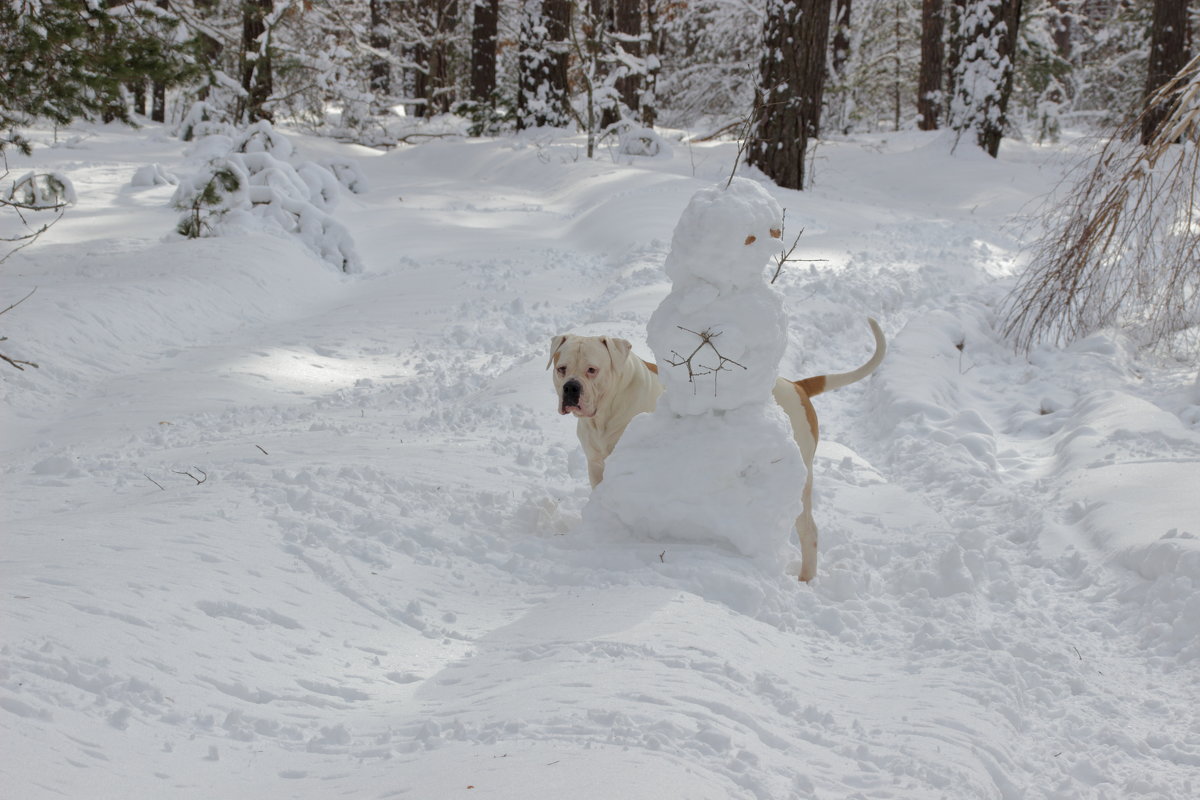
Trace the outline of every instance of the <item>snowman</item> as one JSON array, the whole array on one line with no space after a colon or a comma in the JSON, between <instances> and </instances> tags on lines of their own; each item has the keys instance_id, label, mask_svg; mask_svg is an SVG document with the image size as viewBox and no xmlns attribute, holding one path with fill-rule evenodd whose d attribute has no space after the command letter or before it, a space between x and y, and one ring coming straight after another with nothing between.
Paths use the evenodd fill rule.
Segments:
<instances>
[{"instance_id":1,"label":"snowman","mask_svg":"<svg viewBox=\"0 0 1200 800\"><path fill-rule=\"evenodd\" d=\"M782 213L776 201L757 183L738 178L728 186L702 190L693 197L676 226L665 267L673 287L650 318L647 337L665 390L654 411L634 418L606 462L604 479L584 509L585 524L601 535L626 535L633 539L715 545L776 566L786 555L807 473L787 419L771 397L786 344L787 326L780 295L765 282L764 267L779 247Z\"/></svg>"}]
</instances>

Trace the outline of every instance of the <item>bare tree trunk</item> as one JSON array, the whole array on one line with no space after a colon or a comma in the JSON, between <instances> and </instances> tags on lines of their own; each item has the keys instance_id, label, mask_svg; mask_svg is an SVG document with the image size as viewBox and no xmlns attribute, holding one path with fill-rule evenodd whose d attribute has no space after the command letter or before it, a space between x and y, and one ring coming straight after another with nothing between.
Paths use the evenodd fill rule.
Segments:
<instances>
[{"instance_id":1,"label":"bare tree trunk","mask_svg":"<svg viewBox=\"0 0 1200 800\"><path fill-rule=\"evenodd\" d=\"M628 54L639 59L642 55L642 45L639 39L642 31L642 5L640 0L614 0L614 28L621 48ZM621 102L630 112L630 118L637 118L640 106L642 75L629 72L617 79L615 87L620 97Z\"/></svg>"},{"instance_id":2,"label":"bare tree trunk","mask_svg":"<svg viewBox=\"0 0 1200 800\"><path fill-rule=\"evenodd\" d=\"M1016 71L1015 66L1019 28L1022 14L1023 0L1003 0L1003 21L1006 27L1004 34L1001 38L999 55L1009 63L997 105L1000 114L995 125L989 127L981 138L981 145L993 158L997 157L1004 128L1007 122L1007 109L1011 96Z\"/></svg>"},{"instance_id":3,"label":"bare tree trunk","mask_svg":"<svg viewBox=\"0 0 1200 800\"><path fill-rule=\"evenodd\" d=\"M159 122L165 122L166 90L166 86L160 81L153 81L151 84L151 104L150 117L152 121ZM169 0L157 0L156 4L158 8L164 9L168 9L169 5ZM143 109L144 107L144 98L143 96Z\"/></svg>"},{"instance_id":4,"label":"bare tree trunk","mask_svg":"<svg viewBox=\"0 0 1200 800\"><path fill-rule=\"evenodd\" d=\"M244 0L242 5L243 17L243 27L241 65L242 88L247 92L240 115L244 121L251 122L272 118L265 106L273 90L273 81L269 32L266 27L266 19L273 10L273 0Z\"/></svg>"},{"instance_id":5,"label":"bare tree trunk","mask_svg":"<svg viewBox=\"0 0 1200 800\"><path fill-rule=\"evenodd\" d=\"M200 57L208 70L216 70L220 61L220 57L223 50L223 44L215 38L205 33L200 33L199 40ZM197 12L202 19L206 19L212 16L218 9L219 0L194 0L194 5ZM200 100L206 100L210 90L210 85L206 84L199 89L198 96Z\"/></svg>"},{"instance_id":6,"label":"bare tree trunk","mask_svg":"<svg viewBox=\"0 0 1200 800\"><path fill-rule=\"evenodd\" d=\"M557 45L553 55L551 68L549 74L550 82L557 97L561 99L564 109L569 101L568 60L569 55L566 44L570 38L570 29L572 13L572 0L544 0L543 6L546 19L549 40Z\"/></svg>"},{"instance_id":7,"label":"bare tree trunk","mask_svg":"<svg viewBox=\"0 0 1200 800\"><path fill-rule=\"evenodd\" d=\"M943 0L923 0L921 58L919 75L917 109L919 116L919 129L929 131L938 129L943 105L943 86L946 69L943 37L945 25Z\"/></svg>"},{"instance_id":8,"label":"bare tree trunk","mask_svg":"<svg viewBox=\"0 0 1200 800\"><path fill-rule=\"evenodd\" d=\"M662 42L660 37L665 36L659 27L658 0L647 0L646 6L647 40L646 48L647 70L640 104L642 124L647 127L654 127L657 116L656 100L657 81L660 67L658 55L662 50Z\"/></svg>"},{"instance_id":9,"label":"bare tree trunk","mask_svg":"<svg viewBox=\"0 0 1200 800\"><path fill-rule=\"evenodd\" d=\"M1071 38L1073 14L1072 0L1055 0L1054 4L1057 14L1052 34L1057 54L1065 61L1069 62L1072 55L1072 45Z\"/></svg>"},{"instance_id":10,"label":"bare tree trunk","mask_svg":"<svg viewBox=\"0 0 1200 800\"><path fill-rule=\"evenodd\" d=\"M803 190L808 140L818 136L826 67L832 0L769 0L764 31L764 54L760 63L759 107L755 109L756 118L748 145L748 161L759 168L781 187Z\"/></svg>"},{"instance_id":11,"label":"bare tree trunk","mask_svg":"<svg viewBox=\"0 0 1200 800\"><path fill-rule=\"evenodd\" d=\"M964 47L963 21L967 0L943 0L944 8L943 20L948 29L943 39L945 46L945 69L943 73L945 84L942 107L943 114L948 111L953 97L958 92L957 78Z\"/></svg>"},{"instance_id":12,"label":"bare tree trunk","mask_svg":"<svg viewBox=\"0 0 1200 800\"><path fill-rule=\"evenodd\" d=\"M850 48L850 40L852 0L836 0L834 31L832 47L833 47L831 62L833 73L839 78L843 77L844 68L849 56Z\"/></svg>"},{"instance_id":13,"label":"bare tree trunk","mask_svg":"<svg viewBox=\"0 0 1200 800\"><path fill-rule=\"evenodd\" d=\"M583 44L586 48L591 66L591 84L588 88L590 109L595 90L604 87L613 67L612 63L604 57L611 53L610 39L615 33L615 3L622 0L586 0L587 8L586 14L581 24L583 36ZM601 109L599 127L604 129L620 120L620 109L610 96L602 96L599 103ZM592 131L595 126L589 122L588 130Z\"/></svg>"},{"instance_id":14,"label":"bare tree trunk","mask_svg":"<svg viewBox=\"0 0 1200 800\"><path fill-rule=\"evenodd\" d=\"M898 3L894 6L893 25L894 48L893 55L893 106L894 130L899 131L901 126L902 110L903 105L902 100L906 82L903 77L902 49L904 44L903 27L903 20L905 9Z\"/></svg>"},{"instance_id":15,"label":"bare tree trunk","mask_svg":"<svg viewBox=\"0 0 1200 800\"><path fill-rule=\"evenodd\" d=\"M1187 63L1188 17L1187 0L1154 0L1151 34L1151 45L1144 99L1148 100L1156 91L1174 78ZM1161 106L1149 109L1143 118L1141 133L1142 144L1147 145L1154 139L1155 132L1170 112L1170 108Z\"/></svg>"},{"instance_id":16,"label":"bare tree trunk","mask_svg":"<svg viewBox=\"0 0 1200 800\"><path fill-rule=\"evenodd\" d=\"M369 0L369 29L368 43L371 48L384 53L389 52L391 45L391 28L386 13L385 0ZM391 66L388 60L381 56L373 55L369 67L369 83L370 91L377 101L391 94Z\"/></svg>"},{"instance_id":17,"label":"bare tree trunk","mask_svg":"<svg viewBox=\"0 0 1200 800\"><path fill-rule=\"evenodd\" d=\"M499 11L499 0L474 0L472 28L472 50L471 85L472 99L478 104L491 105L496 87L496 64Z\"/></svg>"},{"instance_id":18,"label":"bare tree trunk","mask_svg":"<svg viewBox=\"0 0 1200 800\"><path fill-rule=\"evenodd\" d=\"M159 122L165 122L166 106L166 87L162 82L156 81L152 83L151 102L151 110L150 117L152 121Z\"/></svg>"},{"instance_id":19,"label":"bare tree trunk","mask_svg":"<svg viewBox=\"0 0 1200 800\"><path fill-rule=\"evenodd\" d=\"M458 0L435 0L433 40L429 50L428 71L426 94L425 116L431 117L439 113L446 113L450 111L454 101L453 47L452 36L458 20Z\"/></svg>"},{"instance_id":20,"label":"bare tree trunk","mask_svg":"<svg viewBox=\"0 0 1200 800\"><path fill-rule=\"evenodd\" d=\"M132 95L132 101L134 113L144 116L147 114L147 94L146 87L147 85L145 80L139 80L127 84L127 87L130 91Z\"/></svg>"}]
</instances>

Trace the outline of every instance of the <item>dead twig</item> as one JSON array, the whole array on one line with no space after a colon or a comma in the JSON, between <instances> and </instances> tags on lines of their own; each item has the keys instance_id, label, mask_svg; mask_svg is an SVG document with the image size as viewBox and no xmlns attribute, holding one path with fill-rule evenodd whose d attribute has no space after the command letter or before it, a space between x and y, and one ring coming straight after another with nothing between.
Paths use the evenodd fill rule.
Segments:
<instances>
[{"instance_id":1,"label":"dead twig","mask_svg":"<svg viewBox=\"0 0 1200 800\"><path fill-rule=\"evenodd\" d=\"M38 363L17 359L11 358L4 354L0 354L0 360L6 362L19 370L24 371L25 366L29 366L35 368L39 368ZM5 338L0 338L0 342L8 340Z\"/></svg>"},{"instance_id":2,"label":"dead twig","mask_svg":"<svg viewBox=\"0 0 1200 800\"><path fill-rule=\"evenodd\" d=\"M260 445L254 445L265 455L269 455L269 453Z\"/></svg>"},{"instance_id":3,"label":"dead twig","mask_svg":"<svg viewBox=\"0 0 1200 800\"><path fill-rule=\"evenodd\" d=\"M691 142L703 143L713 141L720 137L737 129L745 126L745 118L735 120L713 131L687 139L686 141Z\"/></svg>"},{"instance_id":4,"label":"dead twig","mask_svg":"<svg viewBox=\"0 0 1200 800\"><path fill-rule=\"evenodd\" d=\"M144 476L161 490L165 491L165 487L157 481L148 475L148 473L144 473Z\"/></svg>"},{"instance_id":5,"label":"dead twig","mask_svg":"<svg viewBox=\"0 0 1200 800\"><path fill-rule=\"evenodd\" d=\"M770 281L773 285L780 275L785 264L789 263L810 262L823 262L829 259L810 259L794 258L793 254L798 244L799 240L805 231L805 227L801 229L794 239L790 247L782 251L776 256L777 268ZM786 229L786 216L787 210L784 208L782 224L780 229L778 238L782 239L783 234ZM776 231L772 231L773 236Z\"/></svg>"},{"instance_id":6,"label":"dead twig","mask_svg":"<svg viewBox=\"0 0 1200 800\"><path fill-rule=\"evenodd\" d=\"M959 351L960 355L958 365L960 375L964 375L974 369L977 365L973 363L965 371L963 368L963 362L965 355L965 339L955 343L955 348Z\"/></svg>"},{"instance_id":7,"label":"dead twig","mask_svg":"<svg viewBox=\"0 0 1200 800\"><path fill-rule=\"evenodd\" d=\"M739 145L732 169L725 188L730 186L738 168L747 149L751 144L753 140L752 134L760 116L768 105L777 105L781 103L769 104L764 104L761 97L756 94L754 105L749 115L740 121L742 129L739 139Z\"/></svg>"},{"instance_id":8,"label":"dead twig","mask_svg":"<svg viewBox=\"0 0 1200 800\"><path fill-rule=\"evenodd\" d=\"M688 377L695 390L695 378L724 370L728 371L725 364L731 364L745 370L747 367L733 360L722 355L713 343L713 339L720 336L721 332L708 329L698 332L679 326L675 326L679 329L692 334L700 338L700 344L693 350L691 354L685 357L676 351L671 351L677 361L666 360L669 365L675 367L687 365L688 371ZM712 350L719 360L716 366L707 366L694 361L698 354L706 347Z\"/></svg>"},{"instance_id":9,"label":"dead twig","mask_svg":"<svg viewBox=\"0 0 1200 800\"><path fill-rule=\"evenodd\" d=\"M19 370L24 371L25 366L40 368L37 363L25 360L12 358L0 352L0 359ZM0 311L0 316L12 310L27 300L38 290L35 286L26 296ZM8 337L0 337L0 342L8 341Z\"/></svg>"},{"instance_id":10,"label":"dead twig","mask_svg":"<svg viewBox=\"0 0 1200 800\"><path fill-rule=\"evenodd\" d=\"M202 477L198 478L190 472L184 471L173 471L175 474L184 475L193 479L197 485L203 484L207 479L207 473L197 467L192 467L195 471L200 473Z\"/></svg>"},{"instance_id":11,"label":"dead twig","mask_svg":"<svg viewBox=\"0 0 1200 800\"><path fill-rule=\"evenodd\" d=\"M20 305L27 300L37 291L37 286L26 295L26 296L0 311L0 315L8 312Z\"/></svg>"},{"instance_id":12,"label":"dead twig","mask_svg":"<svg viewBox=\"0 0 1200 800\"><path fill-rule=\"evenodd\" d=\"M745 152L751 141L751 130L761 110L761 106L757 102L751 113L742 122L742 129L739 138L738 148L730 175L727 181L725 188L729 188L736 174L737 169L741 162Z\"/></svg>"},{"instance_id":13,"label":"dead twig","mask_svg":"<svg viewBox=\"0 0 1200 800\"><path fill-rule=\"evenodd\" d=\"M411 139L434 139L460 137L461 139L461 134L453 132L436 133L416 132L412 132L397 137L397 141L407 144L411 143Z\"/></svg>"}]
</instances>

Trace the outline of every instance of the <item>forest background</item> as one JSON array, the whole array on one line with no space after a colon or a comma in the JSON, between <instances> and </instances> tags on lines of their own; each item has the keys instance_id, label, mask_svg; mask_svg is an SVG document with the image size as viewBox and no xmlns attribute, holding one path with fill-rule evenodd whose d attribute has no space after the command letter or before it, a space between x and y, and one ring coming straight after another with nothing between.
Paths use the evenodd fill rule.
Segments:
<instances>
[{"instance_id":1,"label":"forest background","mask_svg":"<svg viewBox=\"0 0 1200 800\"><path fill-rule=\"evenodd\" d=\"M344 139L378 146L439 133L412 123L455 116L477 135L541 126L576 126L596 139L637 128L663 126L702 137L737 132L750 121L749 157L781 185L802 189L804 163L775 166L766 151L807 151L810 137L918 128L969 131L993 156L1003 135L1053 140L1065 126L1107 126L1139 111L1146 97L1182 69L1191 51L1190 30L1199 10L1183 0L711 0L168 0L118 2L14 0L0 8L0 68L5 86L0 118L8 144L20 143L19 127L37 117L131 119L133 114L180 123L283 120Z\"/></svg>"}]
</instances>

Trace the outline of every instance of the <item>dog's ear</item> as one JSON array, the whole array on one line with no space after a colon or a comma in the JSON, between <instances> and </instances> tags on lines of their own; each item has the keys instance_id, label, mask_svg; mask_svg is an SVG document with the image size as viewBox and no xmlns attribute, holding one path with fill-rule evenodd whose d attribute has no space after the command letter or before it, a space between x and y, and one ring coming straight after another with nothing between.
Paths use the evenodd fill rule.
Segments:
<instances>
[{"instance_id":1,"label":"dog's ear","mask_svg":"<svg viewBox=\"0 0 1200 800\"><path fill-rule=\"evenodd\" d=\"M551 341L550 356L545 369L549 369L554 363L556 355L567 339L567 335L556 335Z\"/></svg>"},{"instance_id":2,"label":"dog's ear","mask_svg":"<svg viewBox=\"0 0 1200 800\"><path fill-rule=\"evenodd\" d=\"M614 365L617 360L624 360L631 353L632 345L628 340L612 337L604 337L600 340L608 349L610 353L610 357Z\"/></svg>"}]
</instances>

